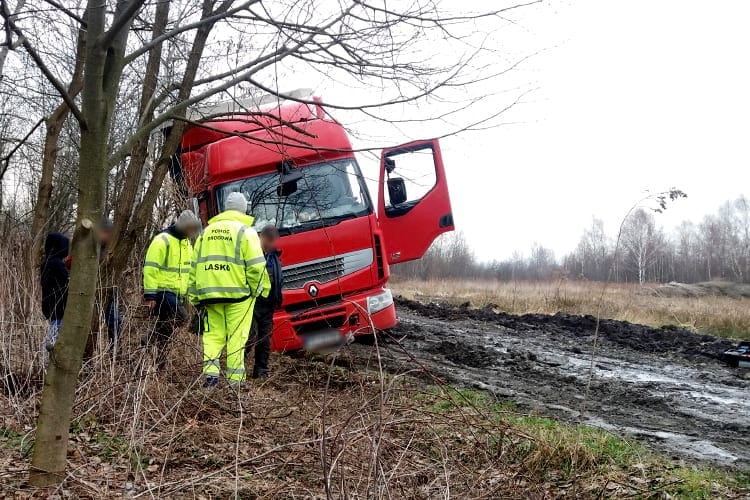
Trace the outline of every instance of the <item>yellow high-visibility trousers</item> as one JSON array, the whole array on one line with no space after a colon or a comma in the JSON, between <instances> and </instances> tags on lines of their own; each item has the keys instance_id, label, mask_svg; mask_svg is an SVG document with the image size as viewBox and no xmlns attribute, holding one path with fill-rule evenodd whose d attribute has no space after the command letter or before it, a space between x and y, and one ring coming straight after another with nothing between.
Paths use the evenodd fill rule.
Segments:
<instances>
[{"instance_id":1,"label":"yellow high-visibility trousers","mask_svg":"<svg viewBox=\"0 0 750 500\"><path fill-rule=\"evenodd\" d=\"M244 301L235 303L220 303L207 305L203 328L203 374L207 377L218 377L221 371L220 362L221 354L226 345L227 353L227 378L230 383L238 383L244 381L246 377L244 359L245 347L251 327L255 298L250 298Z\"/></svg>"}]
</instances>

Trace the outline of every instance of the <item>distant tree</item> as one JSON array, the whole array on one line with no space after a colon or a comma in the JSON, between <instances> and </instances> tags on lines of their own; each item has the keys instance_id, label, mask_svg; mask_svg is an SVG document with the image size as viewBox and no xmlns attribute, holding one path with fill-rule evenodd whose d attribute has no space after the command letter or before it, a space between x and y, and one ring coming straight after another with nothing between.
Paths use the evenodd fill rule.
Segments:
<instances>
[{"instance_id":1,"label":"distant tree","mask_svg":"<svg viewBox=\"0 0 750 500\"><path fill-rule=\"evenodd\" d=\"M550 278L553 272L557 267L554 254L552 250L536 243L532 246L531 255L528 263L528 267L531 277L536 280L545 280Z\"/></svg>"},{"instance_id":2,"label":"distant tree","mask_svg":"<svg viewBox=\"0 0 750 500\"><path fill-rule=\"evenodd\" d=\"M457 231L448 235L446 244L447 258L450 266L449 275L453 277L469 277L474 275L476 270L476 260L474 255L463 231Z\"/></svg>"},{"instance_id":3,"label":"distant tree","mask_svg":"<svg viewBox=\"0 0 750 500\"><path fill-rule=\"evenodd\" d=\"M724 245L723 238L723 233L720 220L715 215L707 215L699 226L701 245L701 259L704 272L703 276L709 280L722 277L722 259Z\"/></svg>"},{"instance_id":4,"label":"distant tree","mask_svg":"<svg viewBox=\"0 0 750 500\"><path fill-rule=\"evenodd\" d=\"M700 255L700 238L696 224L686 221L677 226L673 237L675 256L675 273L671 279L682 282L694 282L701 280L701 271L699 263Z\"/></svg>"},{"instance_id":5,"label":"distant tree","mask_svg":"<svg viewBox=\"0 0 750 500\"><path fill-rule=\"evenodd\" d=\"M643 208L639 208L632 212L623 225L621 238L621 242L624 252L625 267L634 273L640 285L646 282L648 269L655 262L659 246L663 241L663 236L656 226L654 216Z\"/></svg>"},{"instance_id":6,"label":"distant tree","mask_svg":"<svg viewBox=\"0 0 750 500\"><path fill-rule=\"evenodd\" d=\"M723 232L722 237L726 254L723 257L726 276L740 282L746 281L750 272L750 204L745 196L741 196L735 200L724 204L719 211L719 223Z\"/></svg>"},{"instance_id":7,"label":"distant tree","mask_svg":"<svg viewBox=\"0 0 750 500\"><path fill-rule=\"evenodd\" d=\"M419 260L393 266L393 273L397 276L422 279L463 278L481 276L487 276L490 267L477 264L476 259L462 230L457 232L447 233L438 238L423 257Z\"/></svg>"},{"instance_id":8,"label":"distant tree","mask_svg":"<svg viewBox=\"0 0 750 500\"><path fill-rule=\"evenodd\" d=\"M567 262L565 266L571 276L578 278L594 280L606 280L610 264L611 242L605 232L603 221L594 217L590 228L586 229L574 253L566 258Z\"/></svg>"}]
</instances>

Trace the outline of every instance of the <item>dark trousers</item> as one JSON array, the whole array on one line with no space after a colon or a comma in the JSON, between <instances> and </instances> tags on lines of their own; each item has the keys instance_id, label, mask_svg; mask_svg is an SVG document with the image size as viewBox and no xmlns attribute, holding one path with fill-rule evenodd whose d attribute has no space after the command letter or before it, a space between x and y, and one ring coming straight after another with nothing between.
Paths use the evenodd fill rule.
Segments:
<instances>
[{"instance_id":1,"label":"dark trousers","mask_svg":"<svg viewBox=\"0 0 750 500\"><path fill-rule=\"evenodd\" d=\"M256 301L254 309L250 336L246 345L246 354L249 354L254 345L255 348L255 356L252 377L259 378L267 376L268 372L268 363L270 352L271 338L273 326L273 322L274 306L272 301L259 297Z\"/></svg>"},{"instance_id":2,"label":"dark trousers","mask_svg":"<svg viewBox=\"0 0 750 500\"><path fill-rule=\"evenodd\" d=\"M116 343L119 342L122 328L122 317L120 309L119 290L114 286L108 301L105 314L110 348L113 348Z\"/></svg>"},{"instance_id":3,"label":"dark trousers","mask_svg":"<svg viewBox=\"0 0 750 500\"><path fill-rule=\"evenodd\" d=\"M167 292L162 292L155 297L156 305L152 313L157 318L155 326L152 332L150 332L146 340L147 345L156 345L157 349L157 366L162 368L165 363L169 345L171 339L175 330L185 324L188 319L188 314L185 308L175 294Z\"/></svg>"}]
</instances>

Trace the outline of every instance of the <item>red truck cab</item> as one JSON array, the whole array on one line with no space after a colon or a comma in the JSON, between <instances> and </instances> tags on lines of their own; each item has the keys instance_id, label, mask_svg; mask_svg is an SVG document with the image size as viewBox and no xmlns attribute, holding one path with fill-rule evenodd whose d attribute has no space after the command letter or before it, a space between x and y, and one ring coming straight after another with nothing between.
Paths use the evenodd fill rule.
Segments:
<instances>
[{"instance_id":1,"label":"red truck cab","mask_svg":"<svg viewBox=\"0 0 750 500\"><path fill-rule=\"evenodd\" d=\"M273 223L281 234L279 245L284 275L283 306L275 311L272 350L281 351L321 347L394 327L397 323L392 293L387 287L390 265L420 258L438 235L454 229L449 196L438 140L416 141L382 151L377 200L372 200L344 127L331 118L315 98L307 101L275 102L272 107L224 111L199 119L184 132L177 157L181 176L195 200L203 222L221 211L229 192L242 191L249 200L248 212L255 217L255 230Z\"/></svg>"}]
</instances>

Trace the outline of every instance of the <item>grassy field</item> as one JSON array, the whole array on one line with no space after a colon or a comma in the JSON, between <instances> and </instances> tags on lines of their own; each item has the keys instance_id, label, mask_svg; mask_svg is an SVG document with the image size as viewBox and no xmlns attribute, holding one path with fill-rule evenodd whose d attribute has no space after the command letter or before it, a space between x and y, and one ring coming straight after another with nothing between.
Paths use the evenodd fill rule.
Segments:
<instances>
[{"instance_id":1,"label":"grassy field","mask_svg":"<svg viewBox=\"0 0 750 500\"><path fill-rule=\"evenodd\" d=\"M390 283L395 292L411 299L446 301L455 303L469 302L473 307L484 307L490 305L497 310L516 314L533 313L554 314L558 312L595 315L599 314L604 318L621 320L655 326L676 325L698 332L724 337L750 339L750 297L733 298L728 296L704 296L698 297L660 296L660 288L656 285L641 286L636 285L570 281L565 280L546 282L508 282L473 280L457 281L451 280L417 281L396 279Z\"/></svg>"}]
</instances>

